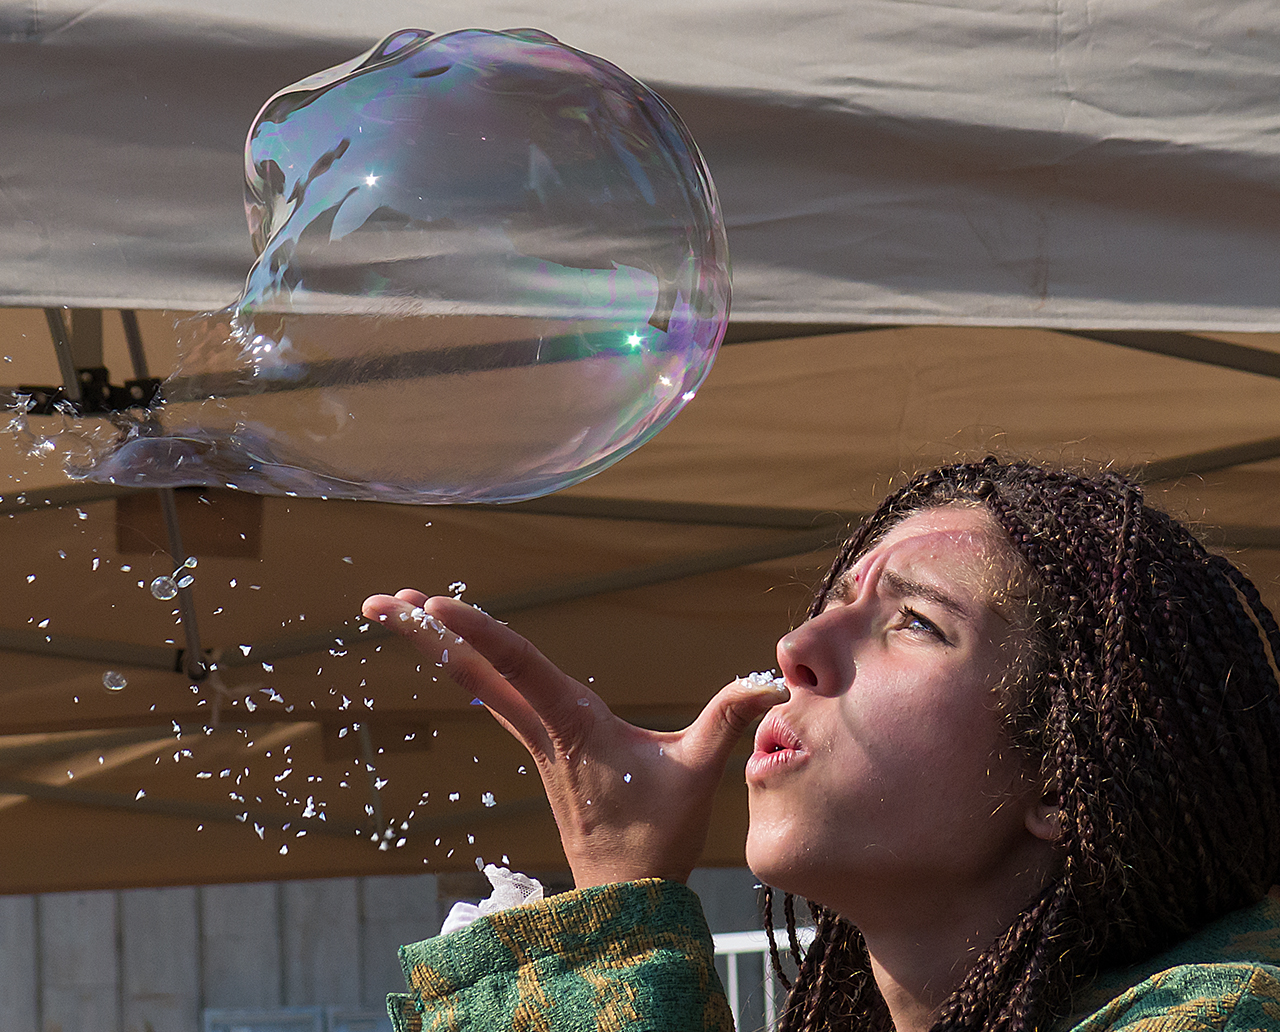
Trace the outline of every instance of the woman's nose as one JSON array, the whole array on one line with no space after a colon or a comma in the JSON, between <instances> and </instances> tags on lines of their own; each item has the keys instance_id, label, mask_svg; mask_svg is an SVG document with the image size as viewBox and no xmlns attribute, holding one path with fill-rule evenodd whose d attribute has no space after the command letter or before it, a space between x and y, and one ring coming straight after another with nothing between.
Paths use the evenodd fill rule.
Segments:
<instances>
[{"instance_id":1,"label":"woman's nose","mask_svg":"<svg viewBox=\"0 0 1280 1032\"><path fill-rule=\"evenodd\" d=\"M788 685L823 695L834 695L846 690L852 682L855 666L851 626L847 626L857 616L845 607L838 606L808 620L781 638L777 644L776 652L780 668Z\"/></svg>"}]
</instances>

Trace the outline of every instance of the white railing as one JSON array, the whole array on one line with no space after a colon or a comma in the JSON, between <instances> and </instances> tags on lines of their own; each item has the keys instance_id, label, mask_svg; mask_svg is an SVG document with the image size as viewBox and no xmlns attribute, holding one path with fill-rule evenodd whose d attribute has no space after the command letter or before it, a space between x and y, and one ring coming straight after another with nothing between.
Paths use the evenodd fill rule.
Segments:
<instances>
[{"instance_id":1,"label":"white railing","mask_svg":"<svg viewBox=\"0 0 1280 1032\"><path fill-rule=\"evenodd\" d=\"M714 934L715 955L725 957L727 961L726 989L735 1029L741 1032L742 1001L759 989L763 990L764 1029L772 1029L776 1023L778 995L780 985L772 969L767 937L764 930ZM759 961L759 981L752 975L745 986L740 981L738 958L757 954ZM797 938L800 945L805 948L812 942L815 930L811 927L797 928ZM781 954L787 955L788 932L784 928L775 930L775 939Z\"/></svg>"}]
</instances>

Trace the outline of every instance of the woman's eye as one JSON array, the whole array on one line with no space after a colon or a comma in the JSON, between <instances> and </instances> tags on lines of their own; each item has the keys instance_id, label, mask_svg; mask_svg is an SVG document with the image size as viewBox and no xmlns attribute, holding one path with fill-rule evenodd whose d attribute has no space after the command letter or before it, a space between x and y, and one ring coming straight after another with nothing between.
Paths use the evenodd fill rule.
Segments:
<instances>
[{"instance_id":1,"label":"woman's eye","mask_svg":"<svg viewBox=\"0 0 1280 1032\"><path fill-rule=\"evenodd\" d=\"M911 630L926 634L944 643L949 641L936 624L916 611L908 607L904 607L901 612L905 629Z\"/></svg>"}]
</instances>

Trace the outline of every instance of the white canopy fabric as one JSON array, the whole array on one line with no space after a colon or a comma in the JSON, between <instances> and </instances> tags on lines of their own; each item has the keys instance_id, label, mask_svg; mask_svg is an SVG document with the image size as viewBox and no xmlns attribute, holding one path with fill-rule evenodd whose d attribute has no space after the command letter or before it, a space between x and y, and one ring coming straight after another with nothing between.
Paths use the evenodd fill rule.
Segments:
<instances>
[{"instance_id":1,"label":"white canopy fabric","mask_svg":"<svg viewBox=\"0 0 1280 1032\"><path fill-rule=\"evenodd\" d=\"M990 0L961 4L871 0L656 2L384 2L371 7L332 0L118 0L96 3L0 1L0 304L211 309L235 299L252 258L241 203L241 147L252 116L276 89L358 53L397 28L538 27L617 64L658 90L682 114L707 157L726 213L735 278L735 319L778 322L1033 325L1046 327L1280 330L1280 10L1273 3L1190 0Z\"/></svg>"}]
</instances>

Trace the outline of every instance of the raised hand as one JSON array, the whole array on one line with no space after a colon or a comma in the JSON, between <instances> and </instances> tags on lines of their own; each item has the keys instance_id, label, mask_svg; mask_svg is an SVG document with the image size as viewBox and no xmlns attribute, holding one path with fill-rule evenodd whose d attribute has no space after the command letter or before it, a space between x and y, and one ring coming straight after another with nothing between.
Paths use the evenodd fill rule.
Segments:
<instances>
[{"instance_id":1,"label":"raised hand","mask_svg":"<svg viewBox=\"0 0 1280 1032\"><path fill-rule=\"evenodd\" d=\"M701 854L707 834L713 797L734 743L757 716L789 697L786 689L737 680L718 692L689 727L679 732L656 732L638 728L611 713L596 693L563 673L517 633L466 603L405 589L392 596L375 594L364 602L363 613L405 635L431 662L439 662L461 688L480 700L529 752L539 772L553 810L568 861L578 887L649 877L686 880Z\"/></svg>"}]
</instances>

